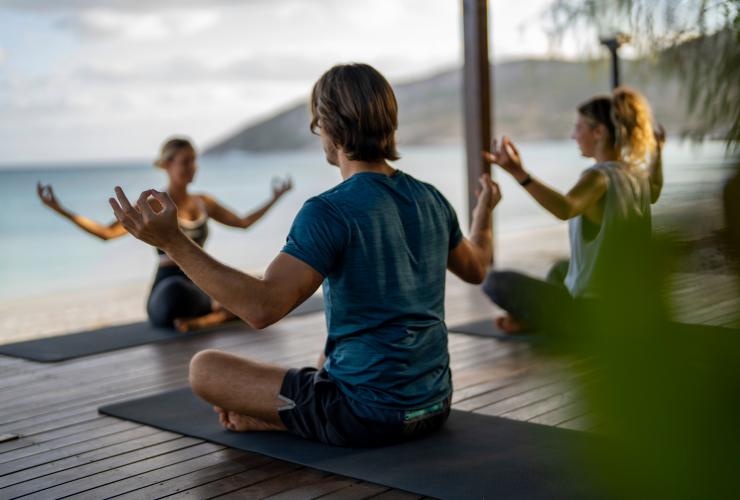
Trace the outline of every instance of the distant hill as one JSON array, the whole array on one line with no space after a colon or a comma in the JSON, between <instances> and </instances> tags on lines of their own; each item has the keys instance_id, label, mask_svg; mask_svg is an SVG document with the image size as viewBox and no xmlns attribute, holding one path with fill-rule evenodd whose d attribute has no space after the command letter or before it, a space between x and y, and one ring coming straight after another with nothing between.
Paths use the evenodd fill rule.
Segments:
<instances>
[{"instance_id":1,"label":"distant hill","mask_svg":"<svg viewBox=\"0 0 740 500\"><path fill-rule=\"evenodd\" d=\"M564 139L569 137L575 117L575 106L593 95L610 91L609 61L573 62L557 60L523 60L497 64L493 69L495 130L497 134L505 133L519 140ZM451 69L422 79L394 85L399 107L399 121L398 140L401 145L450 144L462 143L462 74L460 69ZM220 154L235 150L259 152L316 148L319 142L308 130L309 116L306 102L302 102L260 122L247 125L230 136L206 149L206 154ZM623 82L639 89L648 97L658 120L664 124L669 134L681 134L689 125L685 108L680 99L678 81L667 80L655 74L647 63L622 61Z\"/></svg>"}]
</instances>

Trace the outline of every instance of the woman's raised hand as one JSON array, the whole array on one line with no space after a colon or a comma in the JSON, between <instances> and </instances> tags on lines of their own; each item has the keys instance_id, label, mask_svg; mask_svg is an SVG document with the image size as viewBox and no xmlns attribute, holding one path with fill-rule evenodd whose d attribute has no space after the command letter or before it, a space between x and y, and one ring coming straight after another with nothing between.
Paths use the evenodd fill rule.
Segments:
<instances>
[{"instance_id":1,"label":"woman's raised hand","mask_svg":"<svg viewBox=\"0 0 740 500\"><path fill-rule=\"evenodd\" d=\"M500 146L495 138L493 138L490 152L484 151L482 153L484 160L496 164L500 166L519 181L526 178L526 173L523 168L520 154L515 146L507 136L503 136Z\"/></svg>"},{"instance_id":2,"label":"woman's raised hand","mask_svg":"<svg viewBox=\"0 0 740 500\"><path fill-rule=\"evenodd\" d=\"M657 128L653 131L656 143L657 152L661 152L666 140L666 133L664 128L661 124L657 124Z\"/></svg>"},{"instance_id":3,"label":"woman's raised hand","mask_svg":"<svg viewBox=\"0 0 740 500\"><path fill-rule=\"evenodd\" d=\"M133 207L120 187L115 187L116 198L110 198L109 202L117 219L130 234L142 241L165 250L169 244L177 240L181 233L177 218L177 207L168 194L152 190L143 191ZM150 198L156 200L160 206L159 210L155 212L150 203Z\"/></svg>"},{"instance_id":4,"label":"woman's raised hand","mask_svg":"<svg viewBox=\"0 0 740 500\"><path fill-rule=\"evenodd\" d=\"M292 189L293 185L291 177L287 176L284 180L278 177L273 178L272 181L273 198L276 199L280 198L281 196Z\"/></svg>"},{"instance_id":5,"label":"woman's raised hand","mask_svg":"<svg viewBox=\"0 0 740 500\"><path fill-rule=\"evenodd\" d=\"M38 196L44 204L55 211L59 212L63 209L60 204L56 198L51 185L44 185L40 182L37 182L37 192Z\"/></svg>"}]
</instances>

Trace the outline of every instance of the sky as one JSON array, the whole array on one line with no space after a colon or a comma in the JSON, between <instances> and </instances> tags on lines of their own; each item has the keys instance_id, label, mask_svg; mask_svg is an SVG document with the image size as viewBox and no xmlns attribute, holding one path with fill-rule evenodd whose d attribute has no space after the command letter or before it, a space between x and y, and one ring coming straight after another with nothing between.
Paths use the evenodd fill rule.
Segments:
<instances>
[{"instance_id":1,"label":"sky","mask_svg":"<svg viewBox=\"0 0 740 500\"><path fill-rule=\"evenodd\" d=\"M314 81L334 63L359 61L374 65L394 83L403 82L462 64L461 1L449 0L162 0L0 0L0 164L153 158L161 142L171 134L186 134L203 147L306 97ZM541 13L551 0L490 0L492 59L498 60L532 57L578 57L584 47L570 40L553 49L548 42Z\"/></svg>"}]
</instances>

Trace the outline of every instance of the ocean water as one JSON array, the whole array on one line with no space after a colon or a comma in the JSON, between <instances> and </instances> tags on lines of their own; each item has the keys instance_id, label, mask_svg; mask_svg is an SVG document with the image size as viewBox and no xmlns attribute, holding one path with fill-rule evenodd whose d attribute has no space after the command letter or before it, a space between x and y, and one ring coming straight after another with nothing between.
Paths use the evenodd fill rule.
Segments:
<instances>
[{"instance_id":1,"label":"ocean water","mask_svg":"<svg viewBox=\"0 0 740 500\"><path fill-rule=\"evenodd\" d=\"M41 204L35 193L36 181L52 184L61 203L70 210L104 223L111 222L114 218L107 201L115 185L120 185L134 199L144 189L165 187L165 176L146 161L70 165L4 166L0 173L0 303L55 293L140 283L150 280L156 265L154 250L130 237L104 242L83 232ZM212 224L207 250L220 260L241 269L261 271L280 250L295 215L304 201L341 181L338 169L327 164L319 150L268 154L241 154L201 158L192 192L207 192L241 214L256 208L269 199L271 177L290 174L295 185L263 219L246 231ZM724 163L724 146L720 143L706 143L700 147L669 140L664 156L666 184L660 203L669 204L703 190L717 189L728 172ZM406 147L401 150L402 157L395 166L408 173L433 184L449 199L457 211L462 225L466 228L464 152L461 147ZM579 173L590 165L590 161L580 157L575 145L568 141L520 143L519 148L530 171L556 188L566 190L577 180ZM495 214L496 232L507 233L562 223L543 210L502 171L496 175L503 193L503 200Z\"/></svg>"}]
</instances>

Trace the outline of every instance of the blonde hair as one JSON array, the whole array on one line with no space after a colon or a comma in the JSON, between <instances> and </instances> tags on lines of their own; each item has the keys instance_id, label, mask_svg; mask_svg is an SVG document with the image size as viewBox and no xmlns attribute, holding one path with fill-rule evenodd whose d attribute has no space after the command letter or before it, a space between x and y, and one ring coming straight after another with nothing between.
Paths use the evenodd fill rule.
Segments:
<instances>
[{"instance_id":1,"label":"blonde hair","mask_svg":"<svg viewBox=\"0 0 740 500\"><path fill-rule=\"evenodd\" d=\"M652 113L646 98L636 90L625 86L615 88L611 96L602 96L593 98L578 107L578 112L587 118L605 126L608 132L611 147L619 151L622 161L631 165L644 165L648 160L648 156L655 155L656 143L654 134Z\"/></svg>"},{"instance_id":2,"label":"blonde hair","mask_svg":"<svg viewBox=\"0 0 740 500\"><path fill-rule=\"evenodd\" d=\"M615 143L621 150L622 157L627 163L636 164L644 163L648 155L652 156L655 152L656 143L651 109L646 99L637 91L627 87L619 87L614 90L612 100L612 118L615 125Z\"/></svg>"},{"instance_id":3,"label":"blonde hair","mask_svg":"<svg viewBox=\"0 0 740 500\"><path fill-rule=\"evenodd\" d=\"M159 155L152 164L158 167L163 168L166 163L173 159L178 152L189 148L195 150L195 149L190 139L183 137L171 137L161 146Z\"/></svg>"}]
</instances>

